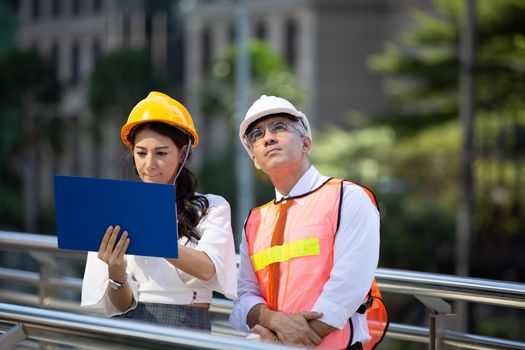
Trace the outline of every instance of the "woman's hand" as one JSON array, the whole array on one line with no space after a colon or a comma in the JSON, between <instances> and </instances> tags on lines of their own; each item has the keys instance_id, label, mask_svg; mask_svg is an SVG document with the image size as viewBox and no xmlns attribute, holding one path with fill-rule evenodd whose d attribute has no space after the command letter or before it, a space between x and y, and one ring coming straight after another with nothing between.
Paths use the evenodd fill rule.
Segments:
<instances>
[{"instance_id":1,"label":"woman's hand","mask_svg":"<svg viewBox=\"0 0 525 350\"><path fill-rule=\"evenodd\" d=\"M117 243L118 234L120 231L120 226L117 225L114 229L111 225L108 227L104 236L103 237L98 253L98 258L107 263L108 265L108 276L115 281L122 283L126 282L126 272L127 262L124 256L129 245L130 240L127 231L124 231Z\"/></svg>"}]
</instances>

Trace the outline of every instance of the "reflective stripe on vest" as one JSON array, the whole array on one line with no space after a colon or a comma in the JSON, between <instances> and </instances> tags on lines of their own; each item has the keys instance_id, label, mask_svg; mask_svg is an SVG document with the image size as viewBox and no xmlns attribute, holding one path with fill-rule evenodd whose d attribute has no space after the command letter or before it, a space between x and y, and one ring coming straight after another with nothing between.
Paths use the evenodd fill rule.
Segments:
<instances>
[{"instance_id":1,"label":"reflective stripe on vest","mask_svg":"<svg viewBox=\"0 0 525 350\"><path fill-rule=\"evenodd\" d=\"M273 263L280 262L284 262L294 258L306 256L316 255L320 254L319 241L319 237L310 238L299 240L282 245L272 247L251 256L252 263L255 271L258 271Z\"/></svg>"}]
</instances>

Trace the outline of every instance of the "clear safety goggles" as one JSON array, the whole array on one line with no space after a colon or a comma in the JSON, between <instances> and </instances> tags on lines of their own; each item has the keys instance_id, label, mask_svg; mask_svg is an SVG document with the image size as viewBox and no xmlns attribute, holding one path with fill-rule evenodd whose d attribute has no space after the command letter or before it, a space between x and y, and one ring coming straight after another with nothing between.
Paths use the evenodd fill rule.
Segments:
<instances>
[{"instance_id":1,"label":"clear safety goggles","mask_svg":"<svg viewBox=\"0 0 525 350\"><path fill-rule=\"evenodd\" d=\"M293 124L288 122L282 121L275 121L264 127L259 127L255 128L246 134L247 141L252 145L263 138L266 130L269 130L272 134L276 134L284 132L289 132L293 130L297 132L302 136L304 136L303 132L302 132Z\"/></svg>"}]
</instances>

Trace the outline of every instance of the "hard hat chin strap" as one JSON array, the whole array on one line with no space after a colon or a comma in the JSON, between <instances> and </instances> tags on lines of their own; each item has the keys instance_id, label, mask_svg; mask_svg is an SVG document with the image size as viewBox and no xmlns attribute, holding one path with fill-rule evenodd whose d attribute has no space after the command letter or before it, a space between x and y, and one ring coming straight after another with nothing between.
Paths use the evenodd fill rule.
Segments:
<instances>
[{"instance_id":1,"label":"hard hat chin strap","mask_svg":"<svg viewBox=\"0 0 525 350\"><path fill-rule=\"evenodd\" d=\"M179 168L176 175L173 180L173 185L175 185L178 177L185 165L189 157L191 150L191 138L188 138L188 143L186 146L186 151L185 156L182 162L180 163Z\"/></svg>"}]
</instances>

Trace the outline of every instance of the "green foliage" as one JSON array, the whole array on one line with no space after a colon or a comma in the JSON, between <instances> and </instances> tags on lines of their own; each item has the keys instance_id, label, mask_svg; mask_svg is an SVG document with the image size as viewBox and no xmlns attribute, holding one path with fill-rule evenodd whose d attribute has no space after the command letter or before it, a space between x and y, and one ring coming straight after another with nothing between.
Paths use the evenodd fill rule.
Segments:
<instances>
[{"instance_id":1,"label":"green foliage","mask_svg":"<svg viewBox=\"0 0 525 350\"><path fill-rule=\"evenodd\" d=\"M228 176L223 173L229 169L233 169L235 165L234 162L234 157L230 156L234 153L233 144L230 144L228 150L222 155L216 158L210 158L206 160L200 170L199 175L200 184L204 191L205 192L213 192L218 193L226 199L232 208L235 208L236 198L234 195L235 191L235 182L230 180L232 175ZM222 174L219 176L216 174Z\"/></svg>"},{"instance_id":2,"label":"green foliage","mask_svg":"<svg viewBox=\"0 0 525 350\"><path fill-rule=\"evenodd\" d=\"M0 202L0 223L3 228L20 228L22 220L23 209L22 200L20 194L21 182L19 177L11 171L7 169L5 169L0 172L0 196L2 199Z\"/></svg>"},{"instance_id":3,"label":"green foliage","mask_svg":"<svg viewBox=\"0 0 525 350\"><path fill-rule=\"evenodd\" d=\"M152 65L149 53L145 50L124 48L115 51L101 58L97 64L91 76L88 97L89 104L97 120L103 120L108 113L115 109L119 112L125 113L130 111L134 104L145 97L152 90L164 90L166 83L159 73L155 71ZM127 116L127 114L121 116L124 121Z\"/></svg>"},{"instance_id":4,"label":"green foliage","mask_svg":"<svg viewBox=\"0 0 525 350\"><path fill-rule=\"evenodd\" d=\"M388 78L385 87L391 98L388 108L366 124L362 115L352 114L353 132L332 129L315 139L312 154L315 163L326 174L345 177L363 183L376 191L382 208L382 264L391 267L453 273L454 250L453 237L460 191L461 141L459 115L459 43L463 3L455 0L435 0L436 11L431 13L414 10L415 28L403 34L401 43L387 43L382 53L369 57L370 68ZM475 151L474 173L475 209L472 271L474 275L490 278L501 278L501 270L513 271L513 279L525 278L523 268L508 268L521 265L519 258L512 254L501 255L507 248L525 246L521 233L525 220L523 177L525 148L525 26L525 4L522 0L476 1L477 39L475 82L477 111L474 135ZM494 256L489 265L477 262L477 256Z\"/></svg>"},{"instance_id":5,"label":"green foliage","mask_svg":"<svg viewBox=\"0 0 525 350\"><path fill-rule=\"evenodd\" d=\"M11 51L14 47L14 37L13 33L15 32L16 28L17 21L14 15L16 11L17 7L13 0L0 0L0 57L7 53Z\"/></svg>"},{"instance_id":6,"label":"green foliage","mask_svg":"<svg viewBox=\"0 0 525 350\"><path fill-rule=\"evenodd\" d=\"M491 337L506 339L511 339L515 341L525 341L525 315L523 310L512 310L511 315L503 315L500 310L491 310L494 316L488 317L480 317L479 321L476 325L476 333L481 334L490 334Z\"/></svg>"},{"instance_id":7,"label":"green foliage","mask_svg":"<svg viewBox=\"0 0 525 350\"><path fill-rule=\"evenodd\" d=\"M58 81L56 79L52 67L44 62L34 51L23 51L13 50L0 59L0 75L2 78L0 81L0 103L20 106L19 104L23 98L30 98L46 102L54 102L58 101L60 92Z\"/></svg>"},{"instance_id":8,"label":"green foliage","mask_svg":"<svg viewBox=\"0 0 525 350\"><path fill-rule=\"evenodd\" d=\"M18 116L16 110L12 108L3 108L0 112L0 168L5 170L10 159L10 157L13 153L21 137L20 132L18 121Z\"/></svg>"},{"instance_id":9,"label":"green foliage","mask_svg":"<svg viewBox=\"0 0 525 350\"><path fill-rule=\"evenodd\" d=\"M455 181L443 181L458 167L459 129L453 122L442 126L428 129L412 138L399 138L393 128L389 126L372 127L348 133L340 129L332 129L316 138L311 154L312 161L322 173L345 178L367 186L375 192L378 197L381 210L382 227L381 262L383 266L429 271L452 272L451 257L452 251L447 243L451 238L454 225L454 205L457 200L457 185ZM441 248L436 256L436 248ZM434 255L436 259L427 259ZM415 250L414 242L418 242Z\"/></svg>"},{"instance_id":10,"label":"green foliage","mask_svg":"<svg viewBox=\"0 0 525 350\"><path fill-rule=\"evenodd\" d=\"M253 40L248 47L251 60L251 80L250 95L252 101L262 94L281 96L299 104L303 94L298 87L294 77L284 58L270 49L265 42ZM232 125L235 108L235 62L237 50L236 46L231 46L223 57L219 58L212 66L205 86L201 88L202 105L201 110L208 116L228 117ZM231 127L238 128L237 124Z\"/></svg>"},{"instance_id":11,"label":"green foliage","mask_svg":"<svg viewBox=\"0 0 525 350\"><path fill-rule=\"evenodd\" d=\"M13 228L20 228L23 214L23 201L21 195L21 177L15 166L25 161L22 156L23 150L31 145L36 136L33 129L27 127L26 123L35 124L35 128L40 131L50 128L53 123L48 115L49 108L56 104L59 98L60 88L52 67L41 59L35 52L27 51L11 50L0 58L0 108L0 199L0 222ZM43 142L47 141L55 144L55 148L61 148L58 140L43 134Z\"/></svg>"},{"instance_id":12,"label":"green foliage","mask_svg":"<svg viewBox=\"0 0 525 350\"><path fill-rule=\"evenodd\" d=\"M404 34L402 44L387 43L382 53L372 56L368 62L372 70L383 73L391 78L386 84L386 90L392 97L390 108L379 119L381 123L391 123L399 131L408 135L429 125L438 124L448 120L457 118L458 112L459 61L462 3L454 0L440 0L435 2L437 12L430 14L415 10L414 15L417 24L416 28ZM525 92L525 72L522 68L525 62L525 10L523 1L511 0L476 2L477 36L476 74L477 106L482 111L501 109L518 100L522 103Z\"/></svg>"}]
</instances>

